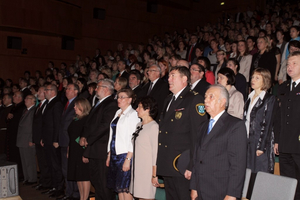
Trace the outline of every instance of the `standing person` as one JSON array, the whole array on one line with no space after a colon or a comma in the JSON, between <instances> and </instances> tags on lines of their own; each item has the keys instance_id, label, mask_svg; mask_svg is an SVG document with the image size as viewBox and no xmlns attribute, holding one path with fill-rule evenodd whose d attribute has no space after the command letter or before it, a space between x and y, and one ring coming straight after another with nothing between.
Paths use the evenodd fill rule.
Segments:
<instances>
[{"instance_id":1,"label":"standing person","mask_svg":"<svg viewBox=\"0 0 300 200\"><path fill-rule=\"evenodd\" d=\"M19 149L21 158L23 172L25 184L30 185L31 185L37 182L37 176L36 161L35 154L36 154L34 145L32 138L32 130L33 114L34 116L36 98L32 95L27 95L25 99L25 103L26 109L24 110L18 126L18 131L16 145Z\"/></svg>"},{"instance_id":2,"label":"standing person","mask_svg":"<svg viewBox=\"0 0 300 200\"><path fill-rule=\"evenodd\" d=\"M16 142L18 130L18 125L21 118L23 114L23 111L26 107L23 100L24 98L23 93L19 91L18 91L14 93L13 98L13 102L14 104L10 111L10 112L7 116L7 130L6 145L7 149L6 150L7 160L12 162L16 162L18 165L19 177L22 177L22 168L19 150L16 146Z\"/></svg>"},{"instance_id":3,"label":"standing person","mask_svg":"<svg viewBox=\"0 0 300 200\"><path fill-rule=\"evenodd\" d=\"M133 143L134 147L133 158L133 165L131 175L130 191L135 198L144 199L155 199L156 187L159 186L158 182L158 178L156 174L156 163L158 143L158 134L159 128L157 124L154 119L157 113L157 105L153 97L144 97L139 100L137 111L138 115L142 120L142 122L138 123L136 132L133 135Z\"/></svg>"},{"instance_id":4,"label":"standing person","mask_svg":"<svg viewBox=\"0 0 300 200\"><path fill-rule=\"evenodd\" d=\"M210 62L208 58L203 56L197 58L197 63L201 65L205 68L205 75L206 81L212 85L215 84L215 77L213 72L211 71L210 70Z\"/></svg>"},{"instance_id":5,"label":"standing person","mask_svg":"<svg viewBox=\"0 0 300 200\"><path fill-rule=\"evenodd\" d=\"M216 54L216 56L218 63L213 69L214 74L215 78L215 83L217 83L217 79L218 73L219 70L226 67L226 55L225 51L221 50L218 50Z\"/></svg>"},{"instance_id":6,"label":"standing person","mask_svg":"<svg viewBox=\"0 0 300 200\"><path fill-rule=\"evenodd\" d=\"M249 95L248 99L245 104L244 111L244 119L247 131L247 135L249 139L247 154L247 168L251 169L252 173L256 173L259 171L273 173L274 169L274 158L273 145L274 147L273 123L275 110L276 100L275 96L271 95L267 91L271 86L271 73L266 69L258 68L254 70L251 80L251 87L253 90Z\"/></svg>"},{"instance_id":7,"label":"standing person","mask_svg":"<svg viewBox=\"0 0 300 200\"><path fill-rule=\"evenodd\" d=\"M157 175L163 175L167 200L181 200L190 199L189 187L192 168L191 160L187 162L183 174L181 174L173 165L174 160L183 152L188 150L192 150L196 136L197 131L200 127L201 122L207 119L203 102L203 97L195 92L191 91L187 84L190 82L190 71L185 67L174 67L169 74L169 89L173 95L169 95L165 101L162 113L160 117L159 138L158 137L159 146L158 144L157 167ZM192 151L189 152L192 158Z\"/></svg>"},{"instance_id":8,"label":"standing person","mask_svg":"<svg viewBox=\"0 0 300 200\"><path fill-rule=\"evenodd\" d=\"M87 118L88 115L91 109L91 106L88 100L83 98L76 98L73 102L74 107L73 108L75 111L75 115L73 119L68 128L68 134L70 138L68 148L68 163L67 178L68 180L77 181L77 183L80 195L80 200L84 200L88 199L90 190L89 164L89 159L83 157L84 149L78 142L78 140L82 135Z\"/></svg>"},{"instance_id":9,"label":"standing person","mask_svg":"<svg viewBox=\"0 0 300 200\"><path fill-rule=\"evenodd\" d=\"M51 186L51 177L50 166L47 165L47 159L45 153L45 149L41 145L40 141L42 140L42 134L43 130L42 123L42 111L44 108L46 104L45 93L45 87L41 86L38 91L38 93L37 97L39 101L39 103L36 109L34 114L32 126L33 142L35 144L36 154L37 159L39 167L40 174L39 183L35 188L37 190L42 190L49 189Z\"/></svg>"},{"instance_id":10,"label":"standing person","mask_svg":"<svg viewBox=\"0 0 300 200\"><path fill-rule=\"evenodd\" d=\"M59 128L61 116L63 110L63 106L57 94L58 91L56 86L52 84L46 86L45 91L45 98L47 99L46 104L42 112L42 126L43 128L41 144L44 147L47 160L47 165L49 166L51 175L51 186L52 188L44 194L50 194L50 197L56 198L63 195L63 179L61 167L61 158L59 145L58 141L59 137Z\"/></svg>"},{"instance_id":11,"label":"standing person","mask_svg":"<svg viewBox=\"0 0 300 200\"><path fill-rule=\"evenodd\" d=\"M205 95L205 109L211 118L204 123L198 133L193 162L194 162L191 183L191 199L215 199L234 200L241 197L246 169L246 150L247 146L246 133L246 129L243 121L229 115L226 111L229 101L228 93L224 87L220 85L212 85L207 91Z\"/></svg>"},{"instance_id":12,"label":"standing person","mask_svg":"<svg viewBox=\"0 0 300 200\"><path fill-rule=\"evenodd\" d=\"M243 119L243 115L244 99L243 95L237 90L236 89L234 85L235 81L235 75L233 71L229 68L222 68L218 73L218 84L220 84L226 88L229 94L229 103L227 109L228 114L238 118Z\"/></svg>"},{"instance_id":13,"label":"standing person","mask_svg":"<svg viewBox=\"0 0 300 200\"><path fill-rule=\"evenodd\" d=\"M238 48L239 56L237 58L238 61L240 66L239 73L241 73L246 79L247 83L249 82L250 70L251 69L252 55L248 53L248 48L246 42L247 41L242 40L238 42Z\"/></svg>"},{"instance_id":14,"label":"standing person","mask_svg":"<svg viewBox=\"0 0 300 200\"><path fill-rule=\"evenodd\" d=\"M67 101L64 107L61 117L59 131L59 143L61 154L61 161L62 173L65 181L66 189L65 194L63 197L56 199L58 200L62 200L68 198L79 198L79 193L77 185L78 184L74 181L69 181L67 177L68 165L68 156L67 158L69 142L70 141L68 132L68 128L70 124L75 116L75 111L74 109L75 101L77 97L79 91L79 87L77 84L71 83L67 85L66 90L66 95Z\"/></svg>"},{"instance_id":15,"label":"standing person","mask_svg":"<svg viewBox=\"0 0 300 200\"><path fill-rule=\"evenodd\" d=\"M300 157L299 134L299 130L300 126L299 119L300 106L298 98L298 95L300 91L300 52L295 52L290 54L287 64L287 72L291 79L286 81L279 86L278 91L278 95L280 106L279 111L277 119L275 135L275 145L274 150L277 155L279 154L280 175L296 178L298 180L297 191L296 189L295 199L298 200L300 199L300 186L299 182L300 180L299 176L300 170Z\"/></svg>"},{"instance_id":16,"label":"standing person","mask_svg":"<svg viewBox=\"0 0 300 200\"><path fill-rule=\"evenodd\" d=\"M89 114L85 124L83 133L80 139L80 145L86 147L83 155L83 159L88 157L89 161L89 172L90 180L95 189L95 195L96 199L110 200L114 199L114 194L106 187L107 175L106 158L107 160L107 147L109 136L109 129L110 123L117 109L117 105L112 96L114 90L113 81L109 79L103 79L98 82L96 90L96 95L99 100L92 109Z\"/></svg>"},{"instance_id":17,"label":"standing person","mask_svg":"<svg viewBox=\"0 0 300 200\"><path fill-rule=\"evenodd\" d=\"M191 68L190 66L191 80L191 89L198 93L204 97L205 93L207 89L210 84L206 81L205 76L205 70L204 66L201 65L197 63L193 64L192 64Z\"/></svg>"},{"instance_id":18,"label":"standing person","mask_svg":"<svg viewBox=\"0 0 300 200\"><path fill-rule=\"evenodd\" d=\"M131 141L132 135L134 133L137 124L140 120L137 115L137 112L131 107L131 103L135 100L135 96L134 92L130 89L122 89L117 93L118 99L118 106L120 109L116 112L111 124L109 140L107 150L108 154L106 162L106 166L110 168L109 169L107 179L107 187L112 189L118 193L119 200L132 200L132 196L129 192L130 181L131 177L131 163L133 148Z\"/></svg>"},{"instance_id":19,"label":"standing person","mask_svg":"<svg viewBox=\"0 0 300 200\"><path fill-rule=\"evenodd\" d=\"M187 49L185 59L190 63L194 60L195 56L195 49L196 51L195 47L197 44L198 39L197 35L193 34L192 33L191 38L190 42L191 44Z\"/></svg>"}]
</instances>

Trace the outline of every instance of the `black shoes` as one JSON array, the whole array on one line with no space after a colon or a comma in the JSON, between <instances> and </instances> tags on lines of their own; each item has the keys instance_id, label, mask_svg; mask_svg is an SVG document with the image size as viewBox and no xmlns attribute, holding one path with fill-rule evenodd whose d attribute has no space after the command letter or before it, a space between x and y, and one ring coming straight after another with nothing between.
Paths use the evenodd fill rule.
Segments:
<instances>
[{"instance_id":1,"label":"black shoes","mask_svg":"<svg viewBox=\"0 0 300 200\"><path fill-rule=\"evenodd\" d=\"M52 188L52 189L41 192L41 194L51 194L55 192L56 191L58 191L54 188Z\"/></svg>"},{"instance_id":2,"label":"black shoes","mask_svg":"<svg viewBox=\"0 0 300 200\"><path fill-rule=\"evenodd\" d=\"M48 196L51 198L57 198L63 195L64 195L64 191L60 190L56 190L51 194Z\"/></svg>"}]
</instances>

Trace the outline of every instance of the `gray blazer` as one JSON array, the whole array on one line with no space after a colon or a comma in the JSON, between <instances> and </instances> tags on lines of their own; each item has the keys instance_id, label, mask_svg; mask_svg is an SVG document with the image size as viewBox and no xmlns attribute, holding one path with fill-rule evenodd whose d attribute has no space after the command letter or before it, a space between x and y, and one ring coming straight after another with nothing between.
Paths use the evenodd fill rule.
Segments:
<instances>
[{"instance_id":1,"label":"gray blazer","mask_svg":"<svg viewBox=\"0 0 300 200\"><path fill-rule=\"evenodd\" d=\"M29 147L29 142L32 142L32 127L33 119L35 111L36 106L32 106L28 111L29 112L25 113L26 110L23 111L23 114L19 122L18 129L16 144L17 147Z\"/></svg>"}]
</instances>

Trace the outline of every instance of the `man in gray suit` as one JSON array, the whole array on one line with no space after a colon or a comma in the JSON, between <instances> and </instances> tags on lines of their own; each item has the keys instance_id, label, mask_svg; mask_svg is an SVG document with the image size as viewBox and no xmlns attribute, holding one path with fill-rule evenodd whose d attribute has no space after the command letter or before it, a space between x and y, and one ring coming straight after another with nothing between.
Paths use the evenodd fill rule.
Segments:
<instances>
[{"instance_id":1,"label":"man in gray suit","mask_svg":"<svg viewBox=\"0 0 300 200\"><path fill-rule=\"evenodd\" d=\"M228 114L225 110L228 105L229 97L227 90L222 85L213 85L205 92L205 108L211 117L209 121L208 119L201 127L198 135L193 158L194 160L194 164L191 181L191 199L194 200L198 197L199 200L214 199L235 200L241 197L246 169L246 152L247 148L246 129L243 121Z\"/></svg>"},{"instance_id":2,"label":"man in gray suit","mask_svg":"<svg viewBox=\"0 0 300 200\"><path fill-rule=\"evenodd\" d=\"M36 153L34 144L32 140L32 128L33 118L35 111L35 106L36 98L32 95L27 95L26 99L25 97L25 102L26 108L23 112L23 114L19 122L18 132L17 135L16 146L19 147L20 154L21 158L23 172L25 184L29 184L27 185L33 184L37 182L37 173L36 164L35 153Z\"/></svg>"}]
</instances>

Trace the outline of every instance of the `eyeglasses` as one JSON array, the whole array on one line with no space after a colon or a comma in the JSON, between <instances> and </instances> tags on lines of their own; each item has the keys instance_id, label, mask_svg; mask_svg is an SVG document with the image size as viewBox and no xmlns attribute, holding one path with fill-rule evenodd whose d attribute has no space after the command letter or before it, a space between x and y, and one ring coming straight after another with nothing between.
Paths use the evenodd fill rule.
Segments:
<instances>
[{"instance_id":1,"label":"eyeglasses","mask_svg":"<svg viewBox=\"0 0 300 200\"><path fill-rule=\"evenodd\" d=\"M98 86L98 84L96 88L102 87L107 88L107 86Z\"/></svg>"},{"instance_id":2,"label":"eyeglasses","mask_svg":"<svg viewBox=\"0 0 300 200\"><path fill-rule=\"evenodd\" d=\"M130 98L129 97L119 96L121 97L117 97L117 99L121 99L122 100L126 98Z\"/></svg>"},{"instance_id":3,"label":"eyeglasses","mask_svg":"<svg viewBox=\"0 0 300 200\"><path fill-rule=\"evenodd\" d=\"M196 71L200 72L200 70L194 69L192 68L189 70Z\"/></svg>"}]
</instances>

